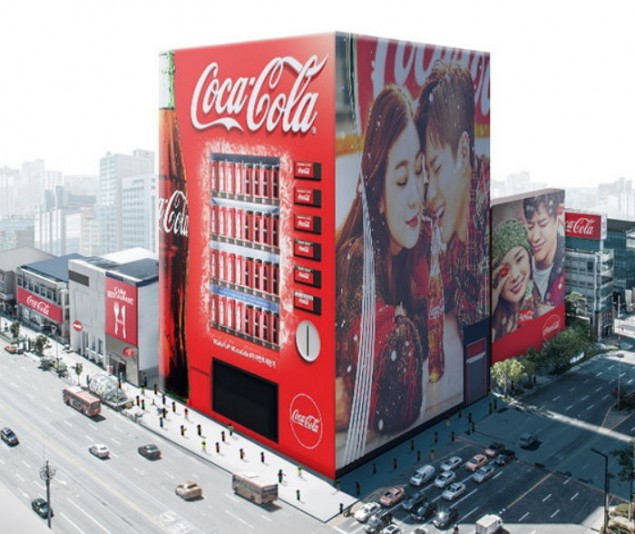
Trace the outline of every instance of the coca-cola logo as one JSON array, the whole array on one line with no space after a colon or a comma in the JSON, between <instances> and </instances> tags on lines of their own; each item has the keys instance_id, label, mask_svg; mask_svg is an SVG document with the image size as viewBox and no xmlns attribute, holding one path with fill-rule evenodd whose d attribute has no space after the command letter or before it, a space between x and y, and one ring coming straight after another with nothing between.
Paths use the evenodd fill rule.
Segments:
<instances>
[{"instance_id":1,"label":"coca-cola logo","mask_svg":"<svg viewBox=\"0 0 635 534\"><path fill-rule=\"evenodd\" d=\"M78 331L79 332L83 330L83 324L79 321L75 320L72 325L74 330Z\"/></svg>"},{"instance_id":2,"label":"coca-cola logo","mask_svg":"<svg viewBox=\"0 0 635 534\"><path fill-rule=\"evenodd\" d=\"M166 234L170 234L188 236L188 225L189 221L187 197L181 190L175 190L169 198L160 198L158 204L158 217L160 229Z\"/></svg>"},{"instance_id":3,"label":"coca-cola logo","mask_svg":"<svg viewBox=\"0 0 635 534\"><path fill-rule=\"evenodd\" d=\"M202 72L195 86L191 102L190 114L192 124L196 129L201 130L216 126L222 126L229 131L233 129L257 131L264 127L268 133L280 126L284 133L305 134L313 127L317 116L316 106L319 94L308 90L311 82L321 71L326 63L328 56L319 61L317 56L313 55L304 63L291 56L277 57L268 62L257 76L220 79L220 68L217 62L210 63ZM288 93L277 91L287 71L294 77ZM239 119L244 109L244 125Z\"/></svg>"},{"instance_id":4,"label":"coca-cola logo","mask_svg":"<svg viewBox=\"0 0 635 534\"><path fill-rule=\"evenodd\" d=\"M322 439L323 433L323 421L320 410L314 400L309 396L305 394L299 394L295 396L290 405L290 419L291 429L294 436L301 445L308 449L313 449L319 445Z\"/></svg>"},{"instance_id":5,"label":"coca-cola logo","mask_svg":"<svg viewBox=\"0 0 635 534\"><path fill-rule=\"evenodd\" d=\"M577 217L569 216L566 221L566 234L571 236L596 238L600 236L599 228L596 229L597 217L581 216Z\"/></svg>"},{"instance_id":6,"label":"coca-cola logo","mask_svg":"<svg viewBox=\"0 0 635 534\"><path fill-rule=\"evenodd\" d=\"M552 337L561 330L561 321L558 315L553 314L548 317L543 325L542 331L543 339L546 340Z\"/></svg>"},{"instance_id":7,"label":"coca-cola logo","mask_svg":"<svg viewBox=\"0 0 635 534\"><path fill-rule=\"evenodd\" d=\"M31 308L44 315L49 316L51 308L51 305L41 300L37 299L30 295L28 295L26 299L26 304Z\"/></svg>"},{"instance_id":8,"label":"coca-cola logo","mask_svg":"<svg viewBox=\"0 0 635 534\"><path fill-rule=\"evenodd\" d=\"M132 347L125 347L122 352L123 356L129 358L134 357L136 354L136 349Z\"/></svg>"}]
</instances>

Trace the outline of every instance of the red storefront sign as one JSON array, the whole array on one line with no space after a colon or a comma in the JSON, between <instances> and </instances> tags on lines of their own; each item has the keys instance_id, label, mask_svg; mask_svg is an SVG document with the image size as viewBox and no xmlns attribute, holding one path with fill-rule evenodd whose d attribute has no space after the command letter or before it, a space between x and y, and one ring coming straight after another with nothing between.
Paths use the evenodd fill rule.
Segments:
<instances>
[{"instance_id":1,"label":"red storefront sign","mask_svg":"<svg viewBox=\"0 0 635 534\"><path fill-rule=\"evenodd\" d=\"M72 327L73 325L73 329L79 332L83 330L83 324L79 321L74 321Z\"/></svg>"},{"instance_id":2,"label":"red storefront sign","mask_svg":"<svg viewBox=\"0 0 635 534\"><path fill-rule=\"evenodd\" d=\"M43 299L20 287L17 287L17 302L31 309L57 323L61 323L63 320L63 312L61 308Z\"/></svg>"},{"instance_id":3,"label":"red storefront sign","mask_svg":"<svg viewBox=\"0 0 635 534\"><path fill-rule=\"evenodd\" d=\"M606 239L607 232L606 215L567 211L565 216L566 220L566 224L565 229L566 233L566 237L573 238L583 238L597 240L601 240Z\"/></svg>"},{"instance_id":4,"label":"red storefront sign","mask_svg":"<svg viewBox=\"0 0 635 534\"><path fill-rule=\"evenodd\" d=\"M108 277L106 277L106 334L132 345L137 345L137 287Z\"/></svg>"}]
</instances>

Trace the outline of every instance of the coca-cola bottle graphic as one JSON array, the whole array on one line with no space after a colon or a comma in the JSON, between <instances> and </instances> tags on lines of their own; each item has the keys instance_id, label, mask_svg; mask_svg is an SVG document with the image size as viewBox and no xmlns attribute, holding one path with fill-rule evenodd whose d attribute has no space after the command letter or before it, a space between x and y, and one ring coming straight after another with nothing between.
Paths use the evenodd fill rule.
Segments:
<instances>
[{"instance_id":1,"label":"coca-cola bottle graphic","mask_svg":"<svg viewBox=\"0 0 635 534\"><path fill-rule=\"evenodd\" d=\"M159 170L159 219L160 255L160 319L163 327L160 342L160 367L165 389L187 399L189 390L186 345L186 287L188 264L188 208L186 190L187 181L183 162L175 107L174 88L174 59L172 53L161 54L161 86L159 120L160 125Z\"/></svg>"},{"instance_id":2,"label":"coca-cola bottle graphic","mask_svg":"<svg viewBox=\"0 0 635 534\"><path fill-rule=\"evenodd\" d=\"M429 382L437 382L443 375L445 366L443 337L444 333L444 313L445 309L444 300L443 279L440 268L440 256L443 248L441 242L440 229L436 220L432 220L432 229L431 255L430 262L428 323L428 336L429 356L428 360Z\"/></svg>"}]
</instances>

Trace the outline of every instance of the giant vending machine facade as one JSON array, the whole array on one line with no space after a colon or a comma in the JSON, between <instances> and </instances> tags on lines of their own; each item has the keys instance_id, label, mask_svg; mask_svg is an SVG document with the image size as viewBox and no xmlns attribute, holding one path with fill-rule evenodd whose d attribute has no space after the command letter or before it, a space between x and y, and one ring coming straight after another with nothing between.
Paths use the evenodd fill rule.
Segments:
<instances>
[{"instance_id":1,"label":"giant vending machine facade","mask_svg":"<svg viewBox=\"0 0 635 534\"><path fill-rule=\"evenodd\" d=\"M489 285L477 277L470 281L482 298L467 315L458 309L461 271L446 279L455 245L452 235L443 236L444 210L434 205L432 190L445 179L425 163L435 149L450 146L450 156L463 162L468 199L454 211L489 217L489 55L482 53L342 34L322 35L174 51L161 55L160 201L159 205L161 314L160 368L165 388L199 410L328 477L334 477L464 403L468 345L488 339ZM467 159L461 159L460 133L448 138L433 107L423 114L422 89L429 76L450 64L446 81L437 80L426 100L431 101L434 91L453 91L452 78L467 92ZM474 256L478 273L489 276L486 237L468 230L468 248L482 250Z\"/></svg>"}]
</instances>

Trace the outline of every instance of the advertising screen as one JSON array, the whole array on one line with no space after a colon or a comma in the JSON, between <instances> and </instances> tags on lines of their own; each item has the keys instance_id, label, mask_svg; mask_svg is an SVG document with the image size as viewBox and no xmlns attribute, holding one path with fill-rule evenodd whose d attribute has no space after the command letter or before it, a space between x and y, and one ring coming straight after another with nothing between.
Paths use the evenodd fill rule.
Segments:
<instances>
[{"instance_id":1,"label":"advertising screen","mask_svg":"<svg viewBox=\"0 0 635 534\"><path fill-rule=\"evenodd\" d=\"M338 137L349 141L339 147L336 169L336 318L336 459L338 467L348 465L464 402L466 382L480 382L474 391L486 391L486 379L479 367L478 378L466 374L466 345L481 339L480 347L487 347L489 294L489 55L483 53L359 37L337 41L344 63L354 63L338 70L338 102L347 113L338 114Z\"/></svg>"},{"instance_id":2,"label":"advertising screen","mask_svg":"<svg viewBox=\"0 0 635 534\"><path fill-rule=\"evenodd\" d=\"M529 347L533 347L539 350L544 342L564 329L565 285L565 241L564 190L548 189L504 199L497 199L492 208L492 245L491 249L492 271L492 357L493 364L511 357L524 355Z\"/></svg>"},{"instance_id":3,"label":"advertising screen","mask_svg":"<svg viewBox=\"0 0 635 534\"><path fill-rule=\"evenodd\" d=\"M17 302L31 309L57 323L61 323L63 320L63 309L26 290L21 287L17 287Z\"/></svg>"},{"instance_id":4,"label":"advertising screen","mask_svg":"<svg viewBox=\"0 0 635 534\"><path fill-rule=\"evenodd\" d=\"M566 210L566 220L565 233L566 237L589 239L598 241L607 239L607 221L606 214L589 213L572 210Z\"/></svg>"},{"instance_id":5,"label":"advertising screen","mask_svg":"<svg viewBox=\"0 0 635 534\"><path fill-rule=\"evenodd\" d=\"M105 317L106 335L111 336L119 340L136 347L138 334L137 329L137 287L135 286L107 276L105 280L106 286L106 312Z\"/></svg>"}]
</instances>

